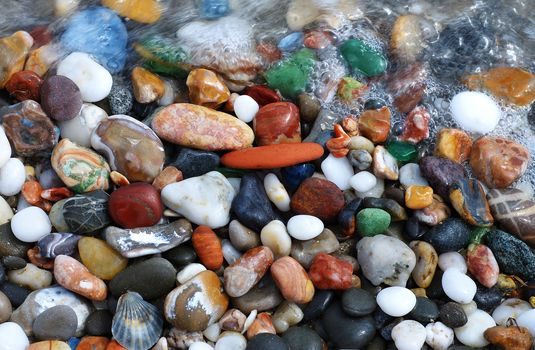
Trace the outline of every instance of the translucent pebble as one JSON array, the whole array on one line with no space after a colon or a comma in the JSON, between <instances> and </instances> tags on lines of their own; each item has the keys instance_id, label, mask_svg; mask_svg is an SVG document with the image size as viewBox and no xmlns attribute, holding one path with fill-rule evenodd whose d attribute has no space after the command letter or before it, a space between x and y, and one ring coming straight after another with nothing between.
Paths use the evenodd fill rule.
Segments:
<instances>
[{"instance_id":1,"label":"translucent pebble","mask_svg":"<svg viewBox=\"0 0 535 350\"><path fill-rule=\"evenodd\" d=\"M321 164L321 169L328 180L334 183L342 190L346 190L351 187L349 182L350 178L354 175L354 171L352 166L348 159L344 157L340 158L336 158L331 153Z\"/></svg>"},{"instance_id":2,"label":"translucent pebble","mask_svg":"<svg viewBox=\"0 0 535 350\"><path fill-rule=\"evenodd\" d=\"M461 254L457 252L446 252L439 255L438 265L443 272L450 268L457 268L462 273L467 274L467 266L465 258Z\"/></svg>"},{"instance_id":3,"label":"translucent pebble","mask_svg":"<svg viewBox=\"0 0 535 350\"><path fill-rule=\"evenodd\" d=\"M471 278L464 274L456 268L450 268L445 271L442 277L442 286L445 293L449 298L461 304L466 304L470 303L473 299L477 291L477 287L475 283Z\"/></svg>"},{"instance_id":4,"label":"translucent pebble","mask_svg":"<svg viewBox=\"0 0 535 350\"><path fill-rule=\"evenodd\" d=\"M483 335L486 330L496 325L493 318L486 312L478 309L468 316L468 322L463 327L455 328L454 331L457 338L461 343L467 346L476 348L485 346L489 344Z\"/></svg>"},{"instance_id":5,"label":"translucent pebble","mask_svg":"<svg viewBox=\"0 0 535 350\"><path fill-rule=\"evenodd\" d=\"M248 123L252 121L256 115L259 109L258 103L251 97L247 95L238 96L234 102L234 111L237 117L244 122Z\"/></svg>"},{"instance_id":6,"label":"translucent pebble","mask_svg":"<svg viewBox=\"0 0 535 350\"><path fill-rule=\"evenodd\" d=\"M523 313L527 311L532 309L531 305L526 301L516 298L509 298L504 301L493 311L492 316L497 324L501 326L506 326L510 318L517 319Z\"/></svg>"},{"instance_id":7,"label":"translucent pebble","mask_svg":"<svg viewBox=\"0 0 535 350\"><path fill-rule=\"evenodd\" d=\"M353 189L358 192L365 192L369 191L376 186L377 182L377 178L371 173L366 171L363 171L356 174L350 178L350 184Z\"/></svg>"},{"instance_id":8,"label":"translucent pebble","mask_svg":"<svg viewBox=\"0 0 535 350\"><path fill-rule=\"evenodd\" d=\"M454 96L450 104L450 109L454 119L460 127L466 131L484 134L493 131L497 126L501 116L501 112L500 108L493 99L484 93L472 91L464 91Z\"/></svg>"}]
</instances>

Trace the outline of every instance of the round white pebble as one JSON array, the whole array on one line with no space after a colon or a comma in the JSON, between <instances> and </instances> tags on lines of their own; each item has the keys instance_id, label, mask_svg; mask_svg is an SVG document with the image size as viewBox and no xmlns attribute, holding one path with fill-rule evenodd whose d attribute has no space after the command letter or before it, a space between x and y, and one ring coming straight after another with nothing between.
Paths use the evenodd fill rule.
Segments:
<instances>
[{"instance_id":1,"label":"round white pebble","mask_svg":"<svg viewBox=\"0 0 535 350\"><path fill-rule=\"evenodd\" d=\"M290 204L291 200L289 195L287 191L276 175L272 173L268 173L264 178L264 187L268 197L273 204L282 212L286 212L290 210Z\"/></svg>"},{"instance_id":2,"label":"round white pebble","mask_svg":"<svg viewBox=\"0 0 535 350\"><path fill-rule=\"evenodd\" d=\"M379 198L383 195L385 187L384 184L384 179L378 178L376 178L377 182L375 186L371 189L370 190L365 192L361 192L355 191L356 196L360 198L364 198L368 197L375 198Z\"/></svg>"},{"instance_id":3,"label":"round white pebble","mask_svg":"<svg viewBox=\"0 0 535 350\"><path fill-rule=\"evenodd\" d=\"M79 113L75 118L65 121L59 122L58 125L60 127L62 138L67 138L79 145L85 147L91 147L91 136L92 132L100 122L108 117L107 113L101 108L95 105L88 103L84 103Z\"/></svg>"},{"instance_id":4,"label":"round white pebble","mask_svg":"<svg viewBox=\"0 0 535 350\"><path fill-rule=\"evenodd\" d=\"M496 326L493 318L486 312L479 309L467 316L468 322L462 327L456 328L454 329L455 335L460 342L465 345L471 347L484 347L490 343L484 338L484 332L489 328Z\"/></svg>"},{"instance_id":5,"label":"round white pebble","mask_svg":"<svg viewBox=\"0 0 535 350\"><path fill-rule=\"evenodd\" d=\"M492 316L497 324L501 326L506 326L508 321L510 318L517 319L523 313L532 309L531 305L526 301L516 298L509 298L504 301L493 311Z\"/></svg>"},{"instance_id":6,"label":"round white pebble","mask_svg":"<svg viewBox=\"0 0 535 350\"><path fill-rule=\"evenodd\" d=\"M4 128L0 126L0 168L4 166L10 158L12 154L12 151L10 143L5 133Z\"/></svg>"},{"instance_id":7,"label":"round white pebble","mask_svg":"<svg viewBox=\"0 0 535 350\"><path fill-rule=\"evenodd\" d=\"M25 181L25 170L24 165L19 159L15 158L10 158L2 168L0 168L0 194L6 196L11 196L19 193Z\"/></svg>"},{"instance_id":8,"label":"round white pebble","mask_svg":"<svg viewBox=\"0 0 535 350\"><path fill-rule=\"evenodd\" d=\"M278 220L273 220L263 227L260 234L262 245L264 245L271 249L276 258L290 255L292 241L287 231L286 226L284 223Z\"/></svg>"},{"instance_id":9,"label":"round white pebble","mask_svg":"<svg viewBox=\"0 0 535 350\"><path fill-rule=\"evenodd\" d=\"M399 179L401 184L406 187L413 185L425 186L429 186L428 182L421 174L420 168L418 164L414 163L408 163L401 167L399 171Z\"/></svg>"},{"instance_id":10,"label":"round white pebble","mask_svg":"<svg viewBox=\"0 0 535 350\"><path fill-rule=\"evenodd\" d=\"M220 336L215 345L215 350L243 350L247 347L247 342L244 336L237 332L225 331Z\"/></svg>"},{"instance_id":11,"label":"round white pebble","mask_svg":"<svg viewBox=\"0 0 535 350\"><path fill-rule=\"evenodd\" d=\"M28 338L23 330L17 323L11 322L7 322L0 324L0 350L25 350L29 347L29 342Z\"/></svg>"},{"instance_id":12,"label":"round white pebble","mask_svg":"<svg viewBox=\"0 0 535 350\"><path fill-rule=\"evenodd\" d=\"M186 266L179 272L178 273L176 278L178 283L183 284L200 273L206 270L205 266L199 263L191 263Z\"/></svg>"},{"instance_id":13,"label":"round white pebble","mask_svg":"<svg viewBox=\"0 0 535 350\"><path fill-rule=\"evenodd\" d=\"M296 215L289 219L287 225L287 229L290 236L296 239L301 240L307 240L312 239L318 236L324 230L324 225L322 221L318 218L314 216L308 215Z\"/></svg>"},{"instance_id":14,"label":"round white pebble","mask_svg":"<svg viewBox=\"0 0 535 350\"><path fill-rule=\"evenodd\" d=\"M215 323L207 327L203 332L204 337L208 340L215 343L219 337L220 333L221 333L221 329L218 322Z\"/></svg>"},{"instance_id":15,"label":"round white pebble","mask_svg":"<svg viewBox=\"0 0 535 350\"><path fill-rule=\"evenodd\" d=\"M535 309L533 309L528 311L524 312L518 317L517 321L518 325L524 327L528 328L529 331L534 338L535 336Z\"/></svg>"},{"instance_id":16,"label":"round white pebble","mask_svg":"<svg viewBox=\"0 0 535 350\"><path fill-rule=\"evenodd\" d=\"M389 287L382 290L377 294L377 303L383 312L391 316L396 317L400 317L405 315L409 313L415 307L416 303L416 297L414 293L408 289L403 287L395 286L393 287Z\"/></svg>"},{"instance_id":17,"label":"round white pebble","mask_svg":"<svg viewBox=\"0 0 535 350\"><path fill-rule=\"evenodd\" d=\"M442 277L442 286L445 293L449 298L461 304L466 304L470 303L473 299L476 293L477 289L476 283L468 276L463 273L457 268L448 268L444 273Z\"/></svg>"},{"instance_id":18,"label":"round white pebble","mask_svg":"<svg viewBox=\"0 0 535 350\"><path fill-rule=\"evenodd\" d=\"M446 252L439 255L438 265L443 272L450 268L457 268L461 272L465 274L467 273L467 266L465 258L461 254L457 252Z\"/></svg>"},{"instance_id":19,"label":"round white pebble","mask_svg":"<svg viewBox=\"0 0 535 350\"><path fill-rule=\"evenodd\" d=\"M501 116L501 112L500 108L493 99L484 93L473 91L464 91L454 96L450 104L450 109L454 119L460 127L466 131L484 134L492 131L497 126Z\"/></svg>"},{"instance_id":20,"label":"round white pebble","mask_svg":"<svg viewBox=\"0 0 535 350\"><path fill-rule=\"evenodd\" d=\"M416 321L412 320L406 320L397 324L392 330L391 335L393 339L398 350L413 350L420 349L424 344L426 340L426 329L423 325Z\"/></svg>"},{"instance_id":21,"label":"round white pebble","mask_svg":"<svg viewBox=\"0 0 535 350\"><path fill-rule=\"evenodd\" d=\"M112 76L106 69L91 58L88 54L80 52L73 52L62 60L58 65L57 70L57 75L62 75L72 80L79 87L84 102L95 102L100 101L107 97L111 90L113 82Z\"/></svg>"},{"instance_id":22,"label":"round white pebble","mask_svg":"<svg viewBox=\"0 0 535 350\"><path fill-rule=\"evenodd\" d=\"M377 182L377 178L371 173L367 171L361 171L350 178L349 182L351 186L355 191L360 192L365 192L369 191L376 186Z\"/></svg>"},{"instance_id":23,"label":"round white pebble","mask_svg":"<svg viewBox=\"0 0 535 350\"><path fill-rule=\"evenodd\" d=\"M214 348L210 345L204 342L194 342L189 346L188 350L214 350Z\"/></svg>"},{"instance_id":24,"label":"round white pebble","mask_svg":"<svg viewBox=\"0 0 535 350\"><path fill-rule=\"evenodd\" d=\"M48 216L42 209L34 206L31 206L16 213L11 220L11 228L16 238L24 242L36 242L43 237L51 233L52 226Z\"/></svg>"},{"instance_id":25,"label":"round white pebble","mask_svg":"<svg viewBox=\"0 0 535 350\"><path fill-rule=\"evenodd\" d=\"M259 106L257 102L251 97L247 95L239 95L234 102L234 111L237 117L243 122L248 123L252 121L256 115L259 110Z\"/></svg>"},{"instance_id":26,"label":"round white pebble","mask_svg":"<svg viewBox=\"0 0 535 350\"><path fill-rule=\"evenodd\" d=\"M437 322L433 323L429 323L426 327L426 342L432 349L437 350L448 350L449 346L453 344L454 340L454 331L441 322Z\"/></svg>"},{"instance_id":27,"label":"round white pebble","mask_svg":"<svg viewBox=\"0 0 535 350\"><path fill-rule=\"evenodd\" d=\"M342 190L346 190L351 188L349 181L352 176L354 175L354 171L349 160L345 157L338 158L330 154L321 164L321 169L328 180L334 183Z\"/></svg>"}]
</instances>

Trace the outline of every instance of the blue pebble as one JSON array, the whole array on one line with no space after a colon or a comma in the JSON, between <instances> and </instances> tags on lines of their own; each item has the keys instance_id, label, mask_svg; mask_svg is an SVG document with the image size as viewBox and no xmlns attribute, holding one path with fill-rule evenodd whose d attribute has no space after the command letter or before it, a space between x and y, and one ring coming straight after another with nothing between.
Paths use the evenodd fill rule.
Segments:
<instances>
[{"instance_id":1,"label":"blue pebble","mask_svg":"<svg viewBox=\"0 0 535 350\"><path fill-rule=\"evenodd\" d=\"M282 169L282 181L286 188L292 192L294 192L305 179L312 177L315 171L315 165L308 163L287 167Z\"/></svg>"},{"instance_id":2,"label":"blue pebble","mask_svg":"<svg viewBox=\"0 0 535 350\"><path fill-rule=\"evenodd\" d=\"M113 74L122 71L125 65L127 53L126 49L128 36L126 28L120 17L116 15L114 11L101 7L93 7L79 12L70 18L61 39L61 43L66 50L70 52L84 52L93 56L96 60Z\"/></svg>"},{"instance_id":3,"label":"blue pebble","mask_svg":"<svg viewBox=\"0 0 535 350\"><path fill-rule=\"evenodd\" d=\"M280 40L277 46L281 51L286 52L291 52L296 50L301 47L302 47L304 40L304 34L301 32L295 32L286 36Z\"/></svg>"},{"instance_id":4,"label":"blue pebble","mask_svg":"<svg viewBox=\"0 0 535 350\"><path fill-rule=\"evenodd\" d=\"M74 350L75 350L78 345L79 344L81 340L77 338L73 337L67 341L67 342L71 349Z\"/></svg>"},{"instance_id":5,"label":"blue pebble","mask_svg":"<svg viewBox=\"0 0 535 350\"><path fill-rule=\"evenodd\" d=\"M199 0L199 7L200 13L202 18L207 19L214 19L222 17L228 14L230 9L228 0Z\"/></svg>"}]
</instances>

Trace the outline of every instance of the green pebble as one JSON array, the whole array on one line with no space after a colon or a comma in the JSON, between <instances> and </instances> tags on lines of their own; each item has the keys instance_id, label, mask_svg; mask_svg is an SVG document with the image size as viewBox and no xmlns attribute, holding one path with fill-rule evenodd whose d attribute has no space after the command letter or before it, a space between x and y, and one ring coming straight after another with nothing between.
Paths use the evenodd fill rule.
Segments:
<instances>
[{"instance_id":1,"label":"green pebble","mask_svg":"<svg viewBox=\"0 0 535 350\"><path fill-rule=\"evenodd\" d=\"M369 77L381 75L386 71L387 65L387 61L383 55L361 41L356 39L352 39L345 42L340 49L342 55L352 69L358 70Z\"/></svg>"},{"instance_id":2,"label":"green pebble","mask_svg":"<svg viewBox=\"0 0 535 350\"><path fill-rule=\"evenodd\" d=\"M314 53L308 49L302 49L283 61L268 70L265 75L266 80L270 88L279 90L284 97L290 98L294 98L301 93L305 91L309 80L309 76L312 70L314 63Z\"/></svg>"},{"instance_id":3,"label":"green pebble","mask_svg":"<svg viewBox=\"0 0 535 350\"><path fill-rule=\"evenodd\" d=\"M416 146L408 142L400 141L396 141L394 140L387 143L386 147L389 153L400 162L409 162L413 160L417 155L417 151Z\"/></svg>"},{"instance_id":4,"label":"green pebble","mask_svg":"<svg viewBox=\"0 0 535 350\"><path fill-rule=\"evenodd\" d=\"M367 236L369 237L384 233L388 228L390 224L391 220L390 214L384 210L376 208L367 208L360 211L357 215L357 231L362 237Z\"/></svg>"}]
</instances>

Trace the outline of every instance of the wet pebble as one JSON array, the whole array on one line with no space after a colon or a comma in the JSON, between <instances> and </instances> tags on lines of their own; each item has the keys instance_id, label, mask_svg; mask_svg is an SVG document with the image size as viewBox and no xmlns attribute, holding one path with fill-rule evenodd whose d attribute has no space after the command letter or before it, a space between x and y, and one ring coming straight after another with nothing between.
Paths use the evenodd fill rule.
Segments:
<instances>
[{"instance_id":1,"label":"wet pebble","mask_svg":"<svg viewBox=\"0 0 535 350\"><path fill-rule=\"evenodd\" d=\"M52 339L67 340L76 334L77 321L76 314L70 306L59 305L46 310L37 317L33 324L33 332L36 337L41 340L48 340Z\"/></svg>"},{"instance_id":2,"label":"wet pebble","mask_svg":"<svg viewBox=\"0 0 535 350\"><path fill-rule=\"evenodd\" d=\"M316 332L311 329L307 327L300 327L296 326L294 327L290 327L287 331L282 334L283 339L288 345L289 350L323 350L323 341Z\"/></svg>"},{"instance_id":3,"label":"wet pebble","mask_svg":"<svg viewBox=\"0 0 535 350\"><path fill-rule=\"evenodd\" d=\"M373 318L370 316L355 318L345 314L340 303L339 302L335 302L328 308L322 316L322 323L324 328L333 344L340 348L361 348L367 345L373 338L375 336L376 330Z\"/></svg>"},{"instance_id":4,"label":"wet pebble","mask_svg":"<svg viewBox=\"0 0 535 350\"><path fill-rule=\"evenodd\" d=\"M349 315L355 317L360 317L368 315L372 313L375 309L377 305L376 301L373 295L367 291L363 289L355 288L351 288L344 292L342 296L342 306L344 311Z\"/></svg>"}]
</instances>

